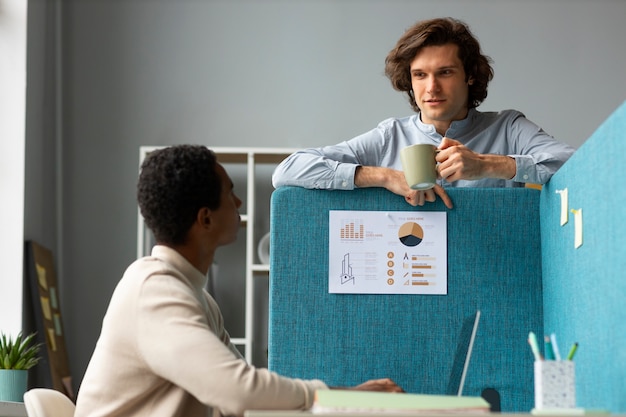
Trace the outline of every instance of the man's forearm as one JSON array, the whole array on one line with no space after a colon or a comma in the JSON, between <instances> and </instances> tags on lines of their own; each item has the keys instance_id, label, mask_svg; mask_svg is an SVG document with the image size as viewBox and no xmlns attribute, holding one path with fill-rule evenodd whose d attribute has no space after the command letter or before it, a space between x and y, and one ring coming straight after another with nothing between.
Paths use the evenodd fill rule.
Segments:
<instances>
[{"instance_id":1,"label":"man's forearm","mask_svg":"<svg viewBox=\"0 0 626 417\"><path fill-rule=\"evenodd\" d=\"M516 162L514 158L509 156L488 154L482 155L484 167L483 174L483 178L495 178L509 180L515 176L516 172Z\"/></svg>"},{"instance_id":2,"label":"man's forearm","mask_svg":"<svg viewBox=\"0 0 626 417\"><path fill-rule=\"evenodd\" d=\"M388 174L389 168L380 167L364 166L358 166L355 171L354 184L358 187L362 188L369 187L385 187L389 178Z\"/></svg>"}]
</instances>

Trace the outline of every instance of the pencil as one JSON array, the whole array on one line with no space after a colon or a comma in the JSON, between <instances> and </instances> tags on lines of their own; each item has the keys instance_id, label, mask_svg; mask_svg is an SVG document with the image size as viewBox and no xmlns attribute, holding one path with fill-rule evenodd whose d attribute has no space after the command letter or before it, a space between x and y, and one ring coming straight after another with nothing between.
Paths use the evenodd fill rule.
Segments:
<instances>
[{"instance_id":1,"label":"pencil","mask_svg":"<svg viewBox=\"0 0 626 417\"><path fill-rule=\"evenodd\" d=\"M568 354L567 359L568 360L573 360L573 358L577 350L578 346L578 342L574 343Z\"/></svg>"},{"instance_id":2,"label":"pencil","mask_svg":"<svg viewBox=\"0 0 626 417\"><path fill-rule=\"evenodd\" d=\"M544 359L543 358L539 350L539 348L536 336L533 331L529 332L528 342L531 348L531 349L536 361L540 361Z\"/></svg>"}]
</instances>

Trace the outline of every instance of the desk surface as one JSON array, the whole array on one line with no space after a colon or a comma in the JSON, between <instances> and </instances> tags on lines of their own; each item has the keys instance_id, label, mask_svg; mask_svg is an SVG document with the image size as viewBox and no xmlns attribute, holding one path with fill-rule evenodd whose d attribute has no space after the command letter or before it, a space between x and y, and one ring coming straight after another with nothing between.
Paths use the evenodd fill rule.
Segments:
<instances>
[{"instance_id":1,"label":"desk surface","mask_svg":"<svg viewBox=\"0 0 626 417\"><path fill-rule=\"evenodd\" d=\"M374 413L325 413L321 414L308 411L280 410L271 411L265 410L249 410L243 413L244 417L303 417L312 416L335 417L360 417L378 415ZM426 417L458 417L464 415L459 413L452 414L448 413L429 414L425 413L384 413L384 417L409 417L413 416ZM474 413L475 416L483 416L488 415L487 413ZM499 416L506 416L506 414L499 414Z\"/></svg>"},{"instance_id":2,"label":"desk surface","mask_svg":"<svg viewBox=\"0 0 626 417\"><path fill-rule=\"evenodd\" d=\"M284 410L249 410L244 412L244 417L301 417L312 416L335 417L361 417L378 415L374 413L347 413L349 412L315 414L310 411ZM381 414L387 417L479 417L488 417L492 416L503 417L530 417L531 413L443 413L445 412L437 413L416 412L414 413L387 413ZM582 414L571 414L572 417L589 416L595 416L626 417L626 415L617 415L597 410L587 410ZM569 417L567 414L558 414L558 417ZM555 413L553 416L557 417Z\"/></svg>"},{"instance_id":3,"label":"desk surface","mask_svg":"<svg viewBox=\"0 0 626 417\"><path fill-rule=\"evenodd\" d=\"M27 417L26 409L25 408L24 403L20 402L16 402L0 401L0 417Z\"/></svg>"},{"instance_id":4,"label":"desk surface","mask_svg":"<svg viewBox=\"0 0 626 417\"><path fill-rule=\"evenodd\" d=\"M284 410L249 410L244 412L244 417L301 417L312 416L335 417L360 417L377 415L378 414L365 412L363 413L341 412L336 413L330 412L326 413L313 413L310 411ZM392 412L382 414L386 417L409 417L413 416L426 417L481 417L490 416L492 413L428 413L424 412L408 413L390 413ZM504 414L498 413L497 417L518 416L531 416L528 414Z\"/></svg>"}]
</instances>

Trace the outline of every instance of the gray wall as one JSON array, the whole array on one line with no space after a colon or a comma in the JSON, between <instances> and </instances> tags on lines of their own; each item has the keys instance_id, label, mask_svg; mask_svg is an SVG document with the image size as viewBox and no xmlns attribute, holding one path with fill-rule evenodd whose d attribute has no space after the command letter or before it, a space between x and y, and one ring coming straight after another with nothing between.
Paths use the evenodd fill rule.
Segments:
<instances>
[{"instance_id":1,"label":"gray wall","mask_svg":"<svg viewBox=\"0 0 626 417\"><path fill-rule=\"evenodd\" d=\"M383 74L384 56L407 27L419 19L451 14L468 22L495 64L495 78L481 110L518 109L558 138L578 147L626 97L626 56L624 52L626 2L619 0L586 1L566 0L495 1L439 0L301 0L231 0L227 1L173 0L68 0L63 3L61 24L50 19L45 0L30 1L38 10L29 26L29 55L35 54L28 67L47 93L28 93L43 105L43 113L28 105L28 122L40 128L31 131L27 174L27 227L30 238L41 239L59 255L60 284L67 340L76 387L80 382L99 333L101 321L114 287L127 265L136 257L136 207L134 196L140 146L197 143L213 146L258 146L303 147L332 144L371 129L384 117L410 115L411 109L400 94L392 90ZM61 28L63 80L61 91L56 93L46 62L51 46L47 35ZM236 286L227 289L229 257L220 262L221 302L241 290ZM60 127L59 141L50 149L48 126ZM54 119L54 99L62 95L62 118ZM58 215L47 212L47 198L58 199ZM52 181L58 171L61 181Z\"/></svg>"}]
</instances>

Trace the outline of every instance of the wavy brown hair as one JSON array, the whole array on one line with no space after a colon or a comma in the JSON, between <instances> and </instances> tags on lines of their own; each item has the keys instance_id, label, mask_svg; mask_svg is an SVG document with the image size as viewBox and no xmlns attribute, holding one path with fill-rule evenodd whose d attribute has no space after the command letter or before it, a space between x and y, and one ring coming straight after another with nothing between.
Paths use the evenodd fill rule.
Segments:
<instances>
[{"instance_id":1,"label":"wavy brown hair","mask_svg":"<svg viewBox=\"0 0 626 417\"><path fill-rule=\"evenodd\" d=\"M474 108L481 104L487 96L487 87L493 76L492 59L481 52L480 44L465 23L459 20L451 18L438 18L418 22L408 29L398 41L394 48L390 51L385 60L385 74L389 78L394 89L406 93L410 104L414 111L419 112L419 108L413 95L410 71L410 64L422 48L429 46L439 46L447 44L454 44L458 46L458 55L463 65L467 80L472 77L473 83L469 85L468 102L468 108Z\"/></svg>"}]
</instances>

